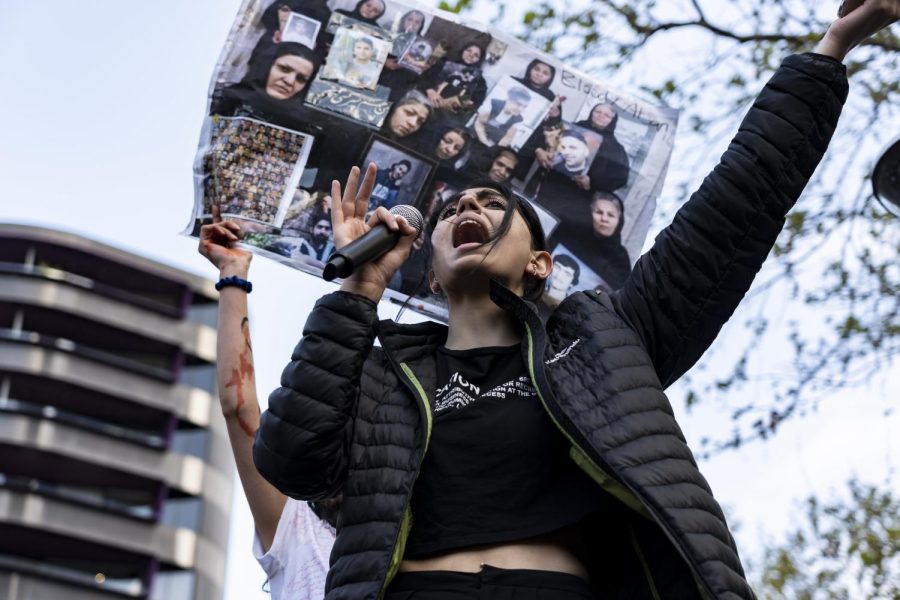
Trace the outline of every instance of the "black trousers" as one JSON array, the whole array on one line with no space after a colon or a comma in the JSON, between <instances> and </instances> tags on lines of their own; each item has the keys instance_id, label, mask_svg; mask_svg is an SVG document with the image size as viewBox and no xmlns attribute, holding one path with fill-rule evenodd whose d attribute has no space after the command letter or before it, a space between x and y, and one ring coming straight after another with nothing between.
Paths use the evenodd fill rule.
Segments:
<instances>
[{"instance_id":1,"label":"black trousers","mask_svg":"<svg viewBox=\"0 0 900 600\"><path fill-rule=\"evenodd\" d=\"M479 573L468 573L441 571L399 573L388 588L385 600L594 600L589 584L579 577L568 574L548 571L501 569L485 565Z\"/></svg>"}]
</instances>

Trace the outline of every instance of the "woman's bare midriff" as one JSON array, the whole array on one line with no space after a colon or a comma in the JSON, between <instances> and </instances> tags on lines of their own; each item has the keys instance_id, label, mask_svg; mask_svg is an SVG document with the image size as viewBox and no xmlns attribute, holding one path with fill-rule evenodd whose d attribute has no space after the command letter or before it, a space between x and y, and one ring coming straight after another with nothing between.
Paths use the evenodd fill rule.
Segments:
<instances>
[{"instance_id":1,"label":"woman's bare midriff","mask_svg":"<svg viewBox=\"0 0 900 600\"><path fill-rule=\"evenodd\" d=\"M404 559L400 565L399 572L444 571L451 571L473 573L479 572L484 565L505 569L523 569L562 572L589 580L587 569L572 550L570 532L553 534L518 542L472 547L452 551L422 559Z\"/></svg>"}]
</instances>

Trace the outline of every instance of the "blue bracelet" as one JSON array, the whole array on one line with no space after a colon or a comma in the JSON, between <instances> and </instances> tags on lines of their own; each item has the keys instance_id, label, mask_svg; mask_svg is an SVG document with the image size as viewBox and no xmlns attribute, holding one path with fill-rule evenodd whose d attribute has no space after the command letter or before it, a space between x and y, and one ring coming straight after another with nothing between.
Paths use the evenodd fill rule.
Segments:
<instances>
[{"instance_id":1,"label":"blue bracelet","mask_svg":"<svg viewBox=\"0 0 900 600\"><path fill-rule=\"evenodd\" d=\"M242 289L247 293L252 292L253 287L251 282L236 276L231 276L229 277L221 278L215 285L215 290L220 291L226 287L237 287Z\"/></svg>"}]
</instances>

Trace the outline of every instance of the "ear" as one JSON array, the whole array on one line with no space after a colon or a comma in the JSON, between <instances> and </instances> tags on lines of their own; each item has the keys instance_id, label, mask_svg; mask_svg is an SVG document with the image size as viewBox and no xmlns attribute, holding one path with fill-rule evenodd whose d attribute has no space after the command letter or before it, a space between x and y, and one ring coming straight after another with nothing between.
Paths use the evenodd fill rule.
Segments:
<instances>
[{"instance_id":1,"label":"ear","mask_svg":"<svg viewBox=\"0 0 900 600\"><path fill-rule=\"evenodd\" d=\"M441 295L443 291L439 283L436 278L433 270L428 270L427 274L429 285L429 287L433 294L437 295Z\"/></svg>"},{"instance_id":2,"label":"ear","mask_svg":"<svg viewBox=\"0 0 900 600\"><path fill-rule=\"evenodd\" d=\"M534 265L533 270L530 275L540 280L545 280L551 273L553 266L553 260L551 254L546 251L537 251L532 254L530 265Z\"/></svg>"}]
</instances>

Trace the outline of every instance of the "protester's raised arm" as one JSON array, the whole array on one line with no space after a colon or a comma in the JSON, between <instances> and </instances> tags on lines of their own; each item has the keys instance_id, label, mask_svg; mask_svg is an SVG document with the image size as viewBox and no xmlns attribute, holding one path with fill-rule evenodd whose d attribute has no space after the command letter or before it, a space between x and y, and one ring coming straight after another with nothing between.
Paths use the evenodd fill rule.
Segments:
<instances>
[{"instance_id":1,"label":"protester's raised arm","mask_svg":"<svg viewBox=\"0 0 900 600\"><path fill-rule=\"evenodd\" d=\"M900 0L844 0L838 11L839 19L833 22L814 50L815 53L830 57L842 62L848 52L876 33L896 22L900 17Z\"/></svg>"},{"instance_id":2,"label":"protester's raised arm","mask_svg":"<svg viewBox=\"0 0 900 600\"><path fill-rule=\"evenodd\" d=\"M650 251L639 260L624 287L612 298L640 336L655 365L661 382L667 386L683 374L702 355L745 294L783 227L785 216L804 189L827 148L849 89L844 66L839 61L855 44L900 17L900 0L869 0L831 25L815 53L788 57L757 98L719 164L676 215L671 225L661 232Z\"/></svg>"},{"instance_id":3,"label":"protester's raised arm","mask_svg":"<svg viewBox=\"0 0 900 600\"><path fill-rule=\"evenodd\" d=\"M371 164L360 184L360 170L354 166L344 190L336 181L332 190L332 221L336 247L341 248L380 223L403 234L397 245L379 258L358 267L353 275L344 280L340 291L325 296L319 300L307 320L303 335L282 375L281 386L270 395L269 408L262 416L260 429L253 450L255 463L260 472L281 491L297 499L318 500L333 497L341 490L347 469L349 446L363 365L373 345L378 318L377 303L391 278L409 254L416 232L406 221L381 207L366 221L369 198L374 186L376 168Z\"/></svg>"},{"instance_id":4,"label":"protester's raised arm","mask_svg":"<svg viewBox=\"0 0 900 600\"><path fill-rule=\"evenodd\" d=\"M240 481L252 513L255 526L264 550L271 546L286 498L260 475L253 464L252 447L255 434L259 426L260 412L256 394L253 358L248 316L247 293L239 287L229 286L221 290L219 301L217 351L216 365L219 399ZM246 281L252 254L232 245L241 237L240 228L235 222L220 221L215 210L215 223L201 228L199 251L217 267L221 278L237 277Z\"/></svg>"}]
</instances>

